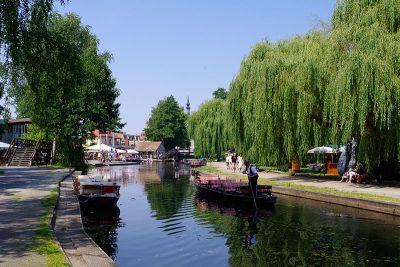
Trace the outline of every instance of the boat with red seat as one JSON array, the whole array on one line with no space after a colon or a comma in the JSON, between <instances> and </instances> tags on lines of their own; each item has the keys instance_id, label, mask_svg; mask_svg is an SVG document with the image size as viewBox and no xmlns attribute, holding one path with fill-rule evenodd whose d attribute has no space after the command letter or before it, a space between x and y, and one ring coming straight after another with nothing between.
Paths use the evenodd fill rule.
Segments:
<instances>
[{"instance_id":1,"label":"boat with red seat","mask_svg":"<svg viewBox=\"0 0 400 267\"><path fill-rule=\"evenodd\" d=\"M88 206L111 207L116 205L119 199L120 194L119 193L120 186L116 182L106 179L102 176L95 176L79 175L73 178L74 186L74 190L78 198L81 205Z\"/></svg>"},{"instance_id":2,"label":"boat with red seat","mask_svg":"<svg viewBox=\"0 0 400 267\"><path fill-rule=\"evenodd\" d=\"M227 177L221 176L208 176L202 175L196 177L195 184L199 191L200 192L225 201L232 201L244 203L248 203L251 205L255 200L258 206L268 206L273 205L276 201L277 197L272 194L272 185L257 185L257 196L253 197L247 182L245 182L239 179L231 179Z\"/></svg>"}]
</instances>

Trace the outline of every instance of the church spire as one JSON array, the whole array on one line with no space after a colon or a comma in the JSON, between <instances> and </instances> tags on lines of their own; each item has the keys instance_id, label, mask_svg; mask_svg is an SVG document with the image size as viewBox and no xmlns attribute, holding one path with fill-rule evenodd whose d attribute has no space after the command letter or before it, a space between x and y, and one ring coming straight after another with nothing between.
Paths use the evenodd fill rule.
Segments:
<instances>
[{"instance_id":1,"label":"church spire","mask_svg":"<svg viewBox=\"0 0 400 267\"><path fill-rule=\"evenodd\" d=\"M186 110L187 115L190 115L190 106L189 97L187 97Z\"/></svg>"}]
</instances>

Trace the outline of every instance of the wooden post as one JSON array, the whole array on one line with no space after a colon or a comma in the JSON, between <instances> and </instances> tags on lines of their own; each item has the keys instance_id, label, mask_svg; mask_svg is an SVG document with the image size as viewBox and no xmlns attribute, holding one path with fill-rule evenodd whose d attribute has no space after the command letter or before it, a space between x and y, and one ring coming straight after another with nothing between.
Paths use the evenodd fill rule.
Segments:
<instances>
[{"instance_id":1,"label":"wooden post","mask_svg":"<svg viewBox=\"0 0 400 267\"><path fill-rule=\"evenodd\" d=\"M56 142L54 138L53 141L51 155L51 159L50 163L53 164L54 164L56 151Z\"/></svg>"}]
</instances>

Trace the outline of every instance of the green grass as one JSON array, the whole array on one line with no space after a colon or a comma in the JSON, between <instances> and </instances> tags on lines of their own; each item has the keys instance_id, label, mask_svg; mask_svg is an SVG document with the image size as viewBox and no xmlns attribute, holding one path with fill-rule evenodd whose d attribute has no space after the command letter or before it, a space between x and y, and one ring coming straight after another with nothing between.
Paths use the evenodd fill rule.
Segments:
<instances>
[{"instance_id":1,"label":"green grass","mask_svg":"<svg viewBox=\"0 0 400 267\"><path fill-rule=\"evenodd\" d=\"M296 184L296 183L263 179L262 178L258 180L259 184L267 184L269 185L304 190L321 193L326 193L345 197L349 197L369 200L389 202L390 203L400 204L400 199L396 198L383 196L379 196L371 194L354 192L348 192L330 188L324 187L308 186ZM197 169L200 171L208 172L213 174L227 176L231 178L238 179L242 179L246 180L246 177L242 175L229 172L221 171L218 167L214 166L205 166Z\"/></svg>"},{"instance_id":2,"label":"green grass","mask_svg":"<svg viewBox=\"0 0 400 267\"><path fill-rule=\"evenodd\" d=\"M13 195L13 199L17 201L20 201L22 199L22 195L20 193L16 193Z\"/></svg>"},{"instance_id":3,"label":"green grass","mask_svg":"<svg viewBox=\"0 0 400 267\"><path fill-rule=\"evenodd\" d=\"M260 179L259 182L261 184L269 184L274 186L278 186L297 189L310 191L322 193L327 193L340 196L347 197L357 198L369 200L389 202L391 203L400 204L400 199L391 197L372 195L372 194L353 192L348 192L330 188L322 187L309 186L301 185L289 182L283 182L270 180Z\"/></svg>"},{"instance_id":4,"label":"green grass","mask_svg":"<svg viewBox=\"0 0 400 267\"><path fill-rule=\"evenodd\" d=\"M45 208L45 212L41 216L39 221L39 225L33 238L34 240L34 245L33 249L41 254L46 255L47 259L47 266L70 266L57 242L53 238L52 233L49 226L49 217L52 213L57 196L57 192L54 190L46 197L42 201Z\"/></svg>"},{"instance_id":5,"label":"green grass","mask_svg":"<svg viewBox=\"0 0 400 267\"><path fill-rule=\"evenodd\" d=\"M223 173L219 168L215 166L208 165L206 166L202 166L197 168L197 170L201 171L208 172L215 174L223 174Z\"/></svg>"}]
</instances>

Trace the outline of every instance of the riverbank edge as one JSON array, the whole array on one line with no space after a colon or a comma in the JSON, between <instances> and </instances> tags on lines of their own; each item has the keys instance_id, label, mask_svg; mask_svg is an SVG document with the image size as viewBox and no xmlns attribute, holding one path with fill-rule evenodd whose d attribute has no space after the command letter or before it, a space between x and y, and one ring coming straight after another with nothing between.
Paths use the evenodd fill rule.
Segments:
<instances>
[{"instance_id":1,"label":"riverbank edge","mask_svg":"<svg viewBox=\"0 0 400 267\"><path fill-rule=\"evenodd\" d=\"M392 203L370 200L358 198L342 196L326 193L292 188L280 186L273 186L273 193L291 196L314 200L332 204L361 209L396 216L400 216L400 205ZM200 170L200 174L215 175L219 175L211 172L201 171Z\"/></svg>"},{"instance_id":2,"label":"riverbank edge","mask_svg":"<svg viewBox=\"0 0 400 267\"><path fill-rule=\"evenodd\" d=\"M102 266L106 267L111 266L117 266L115 262L96 244L84 230L82 221L79 201L73 190L73 183L72 179L73 175L77 175L81 172L72 172L63 178L59 183L58 196L51 221L51 227L53 231L53 235L59 243L63 252L71 266L77 266L81 267L92 266Z\"/></svg>"}]
</instances>

